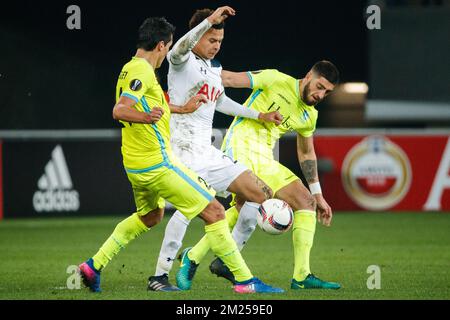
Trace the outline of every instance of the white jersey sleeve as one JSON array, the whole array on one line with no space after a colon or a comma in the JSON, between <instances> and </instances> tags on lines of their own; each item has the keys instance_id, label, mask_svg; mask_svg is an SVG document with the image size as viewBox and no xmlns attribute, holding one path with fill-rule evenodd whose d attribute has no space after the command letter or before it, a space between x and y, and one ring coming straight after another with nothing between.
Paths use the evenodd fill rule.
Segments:
<instances>
[{"instance_id":1,"label":"white jersey sleeve","mask_svg":"<svg viewBox=\"0 0 450 320\"><path fill-rule=\"evenodd\" d=\"M203 21L187 33L181 38L176 42L172 49L169 53L167 57L169 62L174 66L181 65L185 63L188 59L190 55L189 54L199 40L208 29L212 26L210 22L205 18Z\"/></svg>"},{"instance_id":2,"label":"white jersey sleeve","mask_svg":"<svg viewBox=\"0 0 450 320\"><path fill-rule=\"evenodd\" d=\"M242 105L238 103L231 99L223 93L219 98L216 106L216 110L222 113L233 116L237 116L247 118L254 119L258 119L260 112L254 109L249 108Z\"/></svg>"}]
</instances>

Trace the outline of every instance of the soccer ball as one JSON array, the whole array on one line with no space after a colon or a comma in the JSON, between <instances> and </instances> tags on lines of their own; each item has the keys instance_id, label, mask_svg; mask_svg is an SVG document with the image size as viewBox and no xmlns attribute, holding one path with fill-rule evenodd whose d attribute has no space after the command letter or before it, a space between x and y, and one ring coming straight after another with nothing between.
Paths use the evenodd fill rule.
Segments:
<instances>
[{"instance_id":1,"label":"soccer ball","mask_svg":"<svg viewBox=\"0 0 450 320\"><path fill-rule=\"evenodd\" d=\"M260 228L264 231L272 235L278 235L283 233L289 230L292 225L293 221L293 212L291 208L285 201L277 199L268 199L261 204L259 208L259 214L257 217L257 222Z\"/></svg>"}]
</instances>

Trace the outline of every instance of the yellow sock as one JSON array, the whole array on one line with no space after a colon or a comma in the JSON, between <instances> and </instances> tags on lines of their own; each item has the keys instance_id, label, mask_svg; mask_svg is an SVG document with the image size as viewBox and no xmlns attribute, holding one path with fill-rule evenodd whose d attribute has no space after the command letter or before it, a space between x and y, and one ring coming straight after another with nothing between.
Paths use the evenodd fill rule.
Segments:
<instances>
[{"instance_id":1,"label":"yellow sock","mask_svg":"<svg viewBox=\"0 0 450 320\"><path fill-rule=\"evenodd\" d=\"M116 227L112 234L105 242L96 254L93 256L94 266L97 270L102 270L112 259L123 248L131 241L143 233L150 229L142 222L137 213L134 214L120 222Z\"/></svg>"},{"instance_id":2,"label":"yellow sock","mask_svg":"<svg viewBox=\"0 0 450 320\"><path fill-rule=\"evenodd\" d=\"M188 258L198 264L201 262L210 249L210 246L208 242L207 237L205 234L200 240L188 253Z\"/></svg>"},{"instance_id":3,"label":"yellow sock","mask_svg":"<svg viewBox=\"0 0 450 320\"><path fill-rule=\"evenodd\" d=\"M214 254L221 259L233 274L237 282L249 280L254 277L253 276L245 262L237 246L230 233L226 220L221 220L205 227L206 235L209 244Z\"/></svg>"},{"instance_id":4,"label":"yellow sock","mask_svg":"<svg viewBox=\"0 0 450 320\"><path fill-rule=\"evenodd\" d=\"M228 223L229 229L232 230L236 223L239 215L239 213L236 207L237 206L233 206L231 207L225 211L226 219Z\"/></svg>"},{"instance_id":5,"label":"yellow sock","mask_svg":"<svg viewBox=\"0 0 450 320\"><path fill-rule=\"evenodd\" d=\"M202 261L210 249L210 246L207 239L206 234L188 253L188 258L198 264ZM230 229L231 230L234 226L236 224L239 213L234 205L233 207L229 208L225 213L227 222Z\"/></svg>"},{"instance_id":6,"label":"yellow sock","mask_svg":"<svg viewBox=\"0 0 450 320\"><path fill-rule=\"evenodd\" d=\"M299 210L294 213L293 236L294 258L295 260L293 278L297 281L303 281L310 272L310 253L313 243L316 224L316 214L314 211L306 210Z\"/></svg>"}]
</instances>

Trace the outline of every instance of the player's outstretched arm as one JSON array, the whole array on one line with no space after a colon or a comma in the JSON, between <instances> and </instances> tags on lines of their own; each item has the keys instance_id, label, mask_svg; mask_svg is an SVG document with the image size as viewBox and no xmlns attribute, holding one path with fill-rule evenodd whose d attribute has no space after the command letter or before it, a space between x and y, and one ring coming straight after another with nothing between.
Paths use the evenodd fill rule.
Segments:
<instances>
[{"instance_id":1,"label":"player's outstretched arm","mask_svg":"<svg viewBox=\"0 0 450 320\"><path fill-rule=\"evenodd\" d=\"M258 111L244 106L227 97L224 92L219 98L216 105L216 110L227 115L243 117L244 118L257 119L265 122L274 123L278 125L282 122L282 115L277 111L266 113L258 112Z\"/></svg>"},{"instance_id":2,"label":"player's outstretched arm","mask_svg":"<svg viewBox=\"0 0 450 320\"><path fill-rule=\"evenodd\" d=\"M224 87L241 88L251 88L251 81L247 73L248 72L233 72L226 70L222 70L221 76L222 78L222 83Z\"/></svg>"},{"instance_id":3,"label":"player's outstretched arm","mask_svg":"<svg viewBox=\"0 0 450 320\"><path fill-rule=\"evenodd\" d=\"M150 113L141 112L133 108L136 103L133 99L126 97L122 96L116 104L113 109L113 117L115 120L119 120L134 123L140 123L149 124L154 123L160 120L164 112L163 108L157 107L153 108Z\"/></svg>"},{"instance_id":4,"label":"player's outstretched arm","mask_svg":"<svg viewBox=\"0 0 450 320\"><path fill-rule=\"evenodd\" d=\"M219 24L223 22L229 15L235 15L235 10L227 6L217 8L208 18L207 18L187 33L181 38L176 42L169 57L170 62L175 65L180 65L187 61L189 56L189 52L193 49L202 36L207 31L215 24Z\"/></svg>"},{"instance_id":5,"label":"player's outstretched arm","mask_svg":"<svg viewBox=\"0 0 450 320\"><path fill-rule=\"evenodd\" d=\"M317 157L314 149L313 138L312 136L308 137L304 137L299 134L297 136L297 152L300 165L311 192L315 198L317 205L318 221L326 226L330 226L332 218L332 210L324 198L320 186L317 167Z\"/></svg>"},{"instance_id":6,"label":"player's outstretched arm","mask_svg":"<svg viewBox=\"0 0 450 320\"><path fill-rule=\"evenodd\" d=\"M171 104L169 104L171 112L174 113L184 114L185 113L191 113L196 111L202 104L203 103L207 103L207 99L205 95L201 94L197 94L199 95L194 96L188 100L188 102L183 106L179 106Z\"/></svg>"}]
</instances>

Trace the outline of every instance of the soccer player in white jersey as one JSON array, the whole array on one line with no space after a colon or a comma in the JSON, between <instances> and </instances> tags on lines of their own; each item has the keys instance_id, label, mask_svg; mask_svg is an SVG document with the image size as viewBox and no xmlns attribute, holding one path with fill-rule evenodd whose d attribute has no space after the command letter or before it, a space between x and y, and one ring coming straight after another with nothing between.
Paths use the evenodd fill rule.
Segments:
<instances>
[{"instance_id":1,"label":"soccer player in white jersey","mask_svg":"<svg viewBox=\"0 0 450 320\"><path fill-rule=\"evenodd\" d=\"M219 51L224 36L223 21L226 17L235 13L233 9L225 6L214 11L209 9L197 10L190 21L190 31L179 40L168 54L168 60L170 64L168 76L168 92L171 104L182 105L191 98L197 95L204 95L208 102L197 105L197 110L191 113L185 113L183 109L172 105L171 132L171 142L174 152L186 166L193 170L218 192L218 195L228 196L230 192L236 195L239 210L240 227L234 229L232 235L240 250L254 229L259 204L273 196L270 188L246 167L234 161L212 145L211 141L213 120L215 110L229 115L269 122L279 125L283 119L278 111L265 113L261 113L245 107L233 101L225 95L221 76L222 66L214 58ZM183 238L190 221L181 212L176 211L168 223L157 264L155 275L149 278L148 289L155 291L173 291L178 289L169 283L168 276L177 253L181 247ZM177 276L177 285L183 290L190 290L192 278L198 265L195 257L189 256L189 248L183 251L181 268Z\"/></svg>"}]
</instances>

